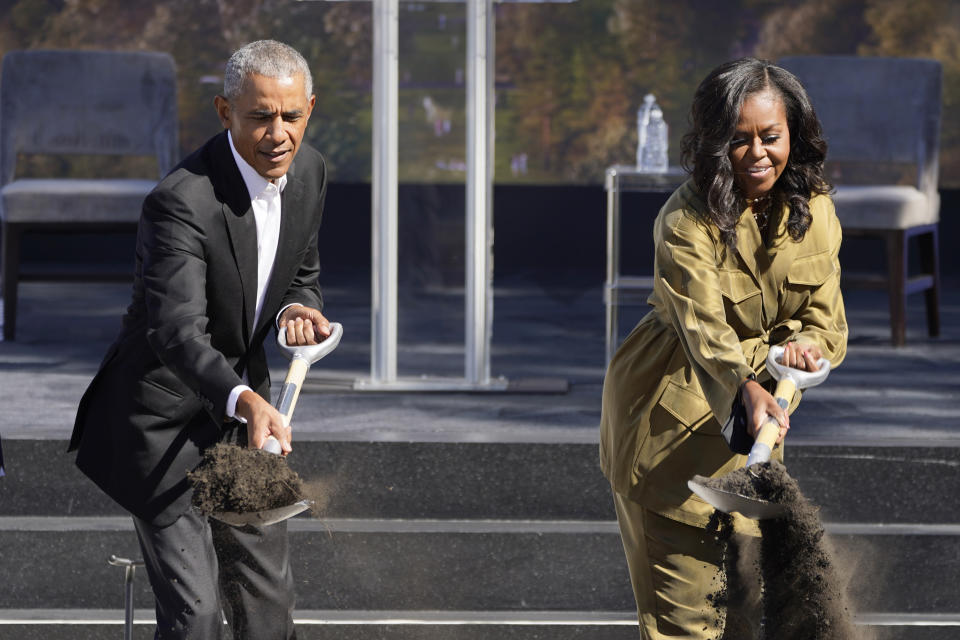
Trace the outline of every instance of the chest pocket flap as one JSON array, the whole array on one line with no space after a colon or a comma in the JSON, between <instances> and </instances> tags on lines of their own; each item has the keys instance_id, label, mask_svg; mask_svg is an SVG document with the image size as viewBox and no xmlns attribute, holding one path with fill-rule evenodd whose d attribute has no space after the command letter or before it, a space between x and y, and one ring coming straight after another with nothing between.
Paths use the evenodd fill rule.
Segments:
<instances>
[{"instance_id":1,"label":"chest pocket flap","mask_svg":"<svg viewBox=\"0 0 960 640\"><path fill-rule=\"evenodd\" d=\"M735 271L721 270L719 273L719 281L722 294L732 302L738 304L751 297L759 294L760 290L751 276L747 273L740 271Z\"/></svg>"},{"instance_id":2,"label":"chest pocket flap","mask_svg":"<svg viewBox=\"0 0 960 640\"><path fill-rule=\"evenodd\" d=\"M694 393L675 383L670 381L665 388L659 401L660 406L672 415L681 423L689 427L697 427L706 419L712 416L710 407L706 400L698 394Z\"/></svg>"},{"instance_id":3,"label":"chest pocket flap","mask_svg":"<svg viewBox=\"0 0 960 640\"><path fill-rule=\"evenodd\" d=\"M794 260L788 271L787 279L790 284L805 286L820 286L840 268L837 262L829 252L821 253L802 257Z\"/></svg>"}]
</instances>

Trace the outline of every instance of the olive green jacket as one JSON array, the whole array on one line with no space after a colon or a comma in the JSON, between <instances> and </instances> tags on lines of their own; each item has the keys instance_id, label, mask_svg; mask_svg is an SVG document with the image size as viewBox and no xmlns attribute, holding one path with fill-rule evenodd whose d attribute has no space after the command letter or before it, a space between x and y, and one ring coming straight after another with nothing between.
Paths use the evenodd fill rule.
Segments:
<instances>
[{"instance_id":1,"label":"olive green jacket","mask_svg":"<svg viewBox=\"0 0 960 640\"><path fill-rule=\"evenodd\" d=\"M603 390L600 442L600 464L613 489L658 513L697 526L704 526L713 509L690 492L685 482L696 474L714 478L744 465L746 456L732 454L719 431L728 418L740 384L752 372L771 387L764 363L770 346L793 340L817 344L835 367L846 352L847 328L840 286L839 250L842 232L829 196L816 196L809 201L813 221L801 242L791 240L785 229L786 211L770 220L774 239L767 248L748 208L737 225L737 249L731 250L720 241L718 229L701 214L707 207L689 180L673 193L655 220L653 237L656 247L654 289L647 302L653 307L620 346L608 367ZM799 392L791 404L791 411L799 401Z\"/></svg>"}]
</instances>

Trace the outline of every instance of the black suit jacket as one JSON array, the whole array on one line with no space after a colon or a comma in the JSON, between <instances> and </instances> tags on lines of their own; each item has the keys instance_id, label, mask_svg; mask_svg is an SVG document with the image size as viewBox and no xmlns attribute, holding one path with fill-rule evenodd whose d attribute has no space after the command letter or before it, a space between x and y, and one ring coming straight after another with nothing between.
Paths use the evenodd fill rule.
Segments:
<instances>
[{"instance_id":1,"label":"black suit jacket","mask_svg":"<svg viewBox=\"0 0 960 640\"><path fill-rule=\"evenodd\" d=\"M260 317L254 327L257 286L257 242L255 221L248 193L224 132L214 137L175 168L145 199L138 229L133 294L120 333L81 400L69 449L77 449L77 466L119 504L138 517L160 526L174 522L190 505L186 473L199 463L203 450L221 439L227 398L246 370L250 386L269 400L269 377L263 344L281 307L294 302L320 309L318 234L326 188L326 171L322 155L304 143L288 173L281 201L281 224L277 254Z\"/></svg>"}]
</instances>

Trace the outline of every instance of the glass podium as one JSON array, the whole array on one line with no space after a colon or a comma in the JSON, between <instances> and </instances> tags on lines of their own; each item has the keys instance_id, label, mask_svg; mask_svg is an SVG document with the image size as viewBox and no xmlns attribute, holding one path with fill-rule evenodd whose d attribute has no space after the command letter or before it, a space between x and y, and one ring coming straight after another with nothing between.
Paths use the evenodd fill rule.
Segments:
<instances>
[{"instance_id":1,"label":"glass podium","mask_svg":"<svg viewBox=\"0 0 960 640\"><path fill-rule=\"evenodd\" d=\"M605 189L607 197L607 236L606 279L604 287L604 301L606 312L605 345L605 362L609 363L619 342L619 312L621 304L642 304L653 287L653 274L621 274L620 230L621 224L621 194L633 192L660 193L669 194L687 179L687 174L681 167L671 166L663 173L653 173L641 172L633 165L615 165L607 168L605 174Z\"/></svg>"}]
</instances>

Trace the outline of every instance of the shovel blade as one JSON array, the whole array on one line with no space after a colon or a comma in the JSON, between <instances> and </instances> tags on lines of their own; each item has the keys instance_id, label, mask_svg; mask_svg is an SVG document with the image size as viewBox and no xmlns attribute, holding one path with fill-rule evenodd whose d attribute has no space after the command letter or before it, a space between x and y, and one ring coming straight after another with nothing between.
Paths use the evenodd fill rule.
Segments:
<instances>
[{"instance_id":1,"label":"shovel blade","mask_svg":"<svg viewBox=\"0 0 960 640\"><path fill-rule=\"evenodd\" d=\"M233 526L240 527L248 525L265 526L277 523L292 517L312 507L314 501L302 500L287 506L262 511L238 513L234 512L221 512L210 514L215 518Z\"/></svg>"},{"instance_id":2,"label":"shovel blade","mask_svg":"<svg viewBox=\"0 0 960 640\"><path fill-rule=\"evenodd\" d=\"M774 519L786 515L786 506L760 499L747 497L736 493L709 487L706 483L710 479L697 475L687 483L691 491L716 509L729 514L736 512L750 519L757 520Z\"/></svg>"}]
</instances>

